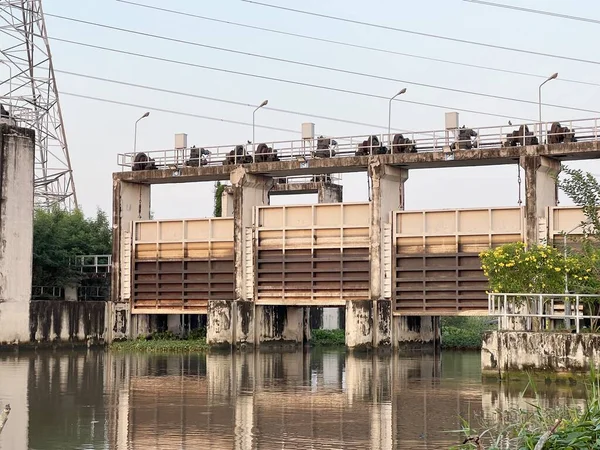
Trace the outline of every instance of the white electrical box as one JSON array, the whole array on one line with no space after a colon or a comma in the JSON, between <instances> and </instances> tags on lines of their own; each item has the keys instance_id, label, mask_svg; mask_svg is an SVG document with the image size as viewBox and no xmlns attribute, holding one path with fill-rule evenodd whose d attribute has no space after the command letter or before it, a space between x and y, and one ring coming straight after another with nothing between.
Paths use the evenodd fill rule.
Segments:
<instances>
[{"instance_id":1,"label":"white electrical box","mask_svg":"<svg viewBox=\"0 0 600 450\"><path fill-rule=\"evenodd\" d=\"M449 113L445 113L445 129L447 130L458 129L459 127L459 116L458 112L447 112Z\"/></svg>"},{"instance_id":2,"label":"white electrical box","mask_svg":"<svg viewBox=\"0 0 600 450\"><path fill-rule=\"evenodd\" d=\"M175 149L180 149L187 148L187 134L183 133L178 133L180 134L175 134Z\"/></svg>"},{"instance_id":3,"label":"white electrical box","mask_svg":"<svg viewBox=\"0 0 600 450\"><path fill-rule=\"evenodd\" d=\"M302 139L307 139L305 140L314 139L314 132L315 124L313 123L303 123L302 126Z\"/></svg>"}]
</instances>

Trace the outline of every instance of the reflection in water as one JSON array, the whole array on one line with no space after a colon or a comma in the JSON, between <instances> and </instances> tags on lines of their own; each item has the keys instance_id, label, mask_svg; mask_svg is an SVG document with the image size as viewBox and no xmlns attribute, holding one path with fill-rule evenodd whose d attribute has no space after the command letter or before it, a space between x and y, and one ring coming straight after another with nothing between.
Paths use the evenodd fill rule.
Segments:
<instances>
[{"instance_id":1,"label":"reflection in water","mask_svg":"<svg viewBox=\"0 0 600 450\"><path fill-rule=\"evenodd\" d=\"M13 410L0 440L0 450L45 449L236 449L393 449L446 448L460 438L447 431L460 429L460 417L476 414L492 415L496 409L525 404L519 395L524 385L481 384L479 353L446 353L440 355L397 356L351 355L341 351L242 353L198 355L120 355L95 351L27 354L19 356L0 356L0 404L11 403ZM585 397L583 390L540 386L543 404L553 406Z\"/></svg>"}]
</instances>

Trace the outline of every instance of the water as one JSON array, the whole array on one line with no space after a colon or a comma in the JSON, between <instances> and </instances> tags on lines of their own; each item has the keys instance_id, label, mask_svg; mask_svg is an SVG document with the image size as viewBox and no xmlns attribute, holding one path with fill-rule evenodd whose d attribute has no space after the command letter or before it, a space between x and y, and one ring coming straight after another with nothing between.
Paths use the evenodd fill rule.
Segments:
<instances>
[{"instance_id":1,"label":"water","mask_svg":"<svg viewBox=\"0 0 600 450\"><path fill-rule=\"evenodd\" d=\"M495 409L518 403L523 385L490 383L481 384L479 353L444 352L440 355L422 354L409 357L363 355L353 356L340 351L313 351L309 352L150 356L146 355L124 355L98 351L30 353L19 356L0 355L0 404L11 403L12 411L0 439L0 450L109 449L237 449L443 449L458 442L460 436L447 431L460 429L460 416L467 417L469 413L491 415ZM581 400L584 394L581 389L542 386L543 403L549 405Z\"/></svg>"}]
</instances>

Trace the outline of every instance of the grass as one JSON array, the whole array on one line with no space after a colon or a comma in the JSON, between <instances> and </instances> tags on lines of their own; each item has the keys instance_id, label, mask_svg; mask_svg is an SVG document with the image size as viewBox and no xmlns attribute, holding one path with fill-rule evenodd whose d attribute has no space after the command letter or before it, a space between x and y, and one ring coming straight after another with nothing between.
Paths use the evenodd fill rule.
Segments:
<instances>
[{"instance_id":1,"label":"grass","mask_svg":"<svg viewBox=\"0 0 600 450\"><path fill-rule=\"evenodd\" d=\"M315 347L328 346L345 346L345 330L341 329L329 330L316 329L311 331L310 345Z\"/></svg>"},{"instance_id":2,"label":"grass","mask_svg":"<svg viewBox=\"0 0 600 450\"><path fill-rule=\"evenodd\" d=\"M154 333L146 337L140 337L134 340L118 341L111 344L110 349L114 351L125 352L165 353L192 353L203 352L207 350L208 346L206 342L205 333L203 330L195 330L184 338L180 338L169 332Z\"/></svg>"},{"instance_id":3,"label":"grass","mask_svg":"<svg viewBox=\"0 0 600 450\"><path fill-rule=\"evenodd\" d=\"M600 382L594 370L590 374L587 386L586 405L582 408L567 406L548 408L542 408L535 384L531 376L527 386L521 395L530 387L535 391L536 404L529 403L533 408L529 410L518 408L511 408L505 411L497 410L495 419L479 419L479 427L482 431L472 429L469 421L463 419L463 429L459 431L468 437L464 440L471 438L471 442L454 447L450 450L482 449L489 450L509 449L526 450L587 450L600 448Z\"/></svg>"}]
</instances>

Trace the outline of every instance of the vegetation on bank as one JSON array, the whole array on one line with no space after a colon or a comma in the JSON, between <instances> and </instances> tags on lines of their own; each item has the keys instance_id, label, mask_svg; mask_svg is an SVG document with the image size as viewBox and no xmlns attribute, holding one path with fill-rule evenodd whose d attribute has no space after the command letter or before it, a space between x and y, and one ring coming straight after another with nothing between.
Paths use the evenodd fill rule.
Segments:
<instances>
[{"instance_id":1,"label":"vegetation on bank","mask_svg":"<svg viewBox=\"0 0 600 450\"><path fill-rule=\"evenodd\" d=\"M183 337L177 336L171 332L156 332L147 336L143 336L133 340L119 341L114 342L110 345L110 349L114 351L131 352L160 353L186 353L203 352L208 349L206 338L205 330L196 330Z\"/></svg>"},{"instance_id":2,"label":"vegetation on bank","mask_svg":"<svg viewBox=\"0 0 600 450\"><path fill-rule=\"evenodd\" d=\"M578 238L566 235L567 241L578 245L565 248L563 239L543 245L533 245L527 246L523 243L510 243L480 253L482 268L489 281L489 290L496 293L557 294L565 292L565 277L567 277L569 292L583 294L600 294L600 219L598 215L600 204L600 185L592 174L564 167L560 170L564 178L559 181L559 186L576 205L582 208L586 220L580 224L580 229L572 230ZM582 299L585 315L600 315L600 296ZM592 323L592 330L597 330L597 324Z\"/></svg>"},{"instance_id":3,"label":"vegetation on bank","mask_svg":"<svg viewBox=\"0 0 600 450\"><path fill-rule=\"evenodd\" d=\"M106 214L98 209L95 218L86 218L80 210L70 212L56 208L49 210L37 209L34 214L33 231L33 286L53 286L62 287L76 283L81 275L72 265L75 257L83 255L104 255L112 253L112 231Z\"/></svg>"},{"instance_id":4,"label":"vegetation on bank","mask_svg":"<svg viewBox=\"0 0 600 450\"><path fill-rule=\"evenodd\" d=\"M341 329L327 330L319 329L311 330L311 334L310 345L315 347L332 346L345 346L345 330Z\"/></svg>"},{"instance_id":5,"label":"vegetation on bank","mask_svg":"<svg viewBox=\"0 0 600 450\"><path fill-rule=\"evenodd\" d=\"M222 217L222 195L226 185L221 183L219 180L215 184L214 198L214 202L213 217Z\"/></svg>"},{"instance_id":6,"label":"vegetation on bank","mask_svg":"<svg viewBox=\"0 0 600 450\"><path fill-rule=\"evenodd\" d=\"M516 407L504 410L498 410L493 418L478 418L475 430L469 420L463 420L463 428L460 432L465 435L462 445L451 447L451 450L464 450L468 449L487 450L513 449L524 450L588 450L600 448L600 382L593 371L588 386L588 392L585 407L565 406L550 408L543 408L534 383L531 377L529 383L522 396L529 387L533 389L536 399L536 404L529 403L533 408L527 410Z\"/></svg>"},{"instance_id":7,"label":"vegetation on bank","mask_svg":"<svg viewBox=\"0 0 600 450\"><path fill-rule=\"evenodd\" d=\"M476 350L481 349L484 333L494 328L494 324L489 317L471 317L460 316L456 317L442 317L441 321L442 349L463 350Z\"/></svg>"}]
</instances>

